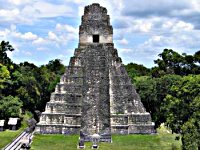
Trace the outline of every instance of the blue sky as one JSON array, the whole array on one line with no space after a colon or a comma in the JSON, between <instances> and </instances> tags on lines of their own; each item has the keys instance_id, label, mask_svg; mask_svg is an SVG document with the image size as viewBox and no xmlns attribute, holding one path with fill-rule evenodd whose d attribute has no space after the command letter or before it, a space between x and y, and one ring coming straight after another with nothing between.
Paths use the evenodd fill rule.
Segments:
<instances>
[{"instance_id":1,"label":"blue sky","mask_svg":"<svg viewBox=\"0 0 200 150\"><path fill-rule=\"evenodd\" d=\"M8 54L14 62L19 63L19 62L28 61L38 65L46 64L50 60L58 58L62 60L65 65L68 65L70 57L73 56L74 49L78 47L78 30L83 12L85 6L97 2L102 6L106 7L110 16L114 31L114 43L123 62L125 64L132 62L145 65L146 67L150 67L154 66L154 61L164 48L170 48L180 53L193 54L200 49L200 0L139 0L101 0L97 1L93 0L27 0L8 0L6 1L0 0L0 40L10 41L11 45L15 48L14 52Z\"/></svg>"}]
</instances>

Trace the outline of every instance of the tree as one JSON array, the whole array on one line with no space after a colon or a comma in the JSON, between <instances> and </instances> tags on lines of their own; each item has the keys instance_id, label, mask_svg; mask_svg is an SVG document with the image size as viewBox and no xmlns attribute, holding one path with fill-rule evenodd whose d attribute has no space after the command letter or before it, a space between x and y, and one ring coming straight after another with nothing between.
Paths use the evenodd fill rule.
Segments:
<instances>
[{"instance_id":1,"label":"tree","mask_svg":"<svg viewBox=\"0 0 200 150\"><path fill-rule=\"evenodd\" d=\"M26 62L20 64L19 72L17 73L18 72L14 73L20 77L21 78L17 78L17 84L15 88L16 88L16 92L17 96L21 99L23 103L23 107L24 109L28 109L29 111L34 112L34 111L37 107L38 103L40 103L40 93L39 84L40 84L36 79L35 75L35 71L37 68L38 67L30 63Z\"/></svg>"},{"instance_id":2,"label":"tree","mask_svg":"<svg viewBox=\"0 0 200 150\"><path fill-rule=\"evenodd\" d=\"M171 87L169 92L165 99L166 105L167 110L166 110L168 114L167 115L168 119L167 122L168 124L174 132L180 132L182 125L189 120L190 117L195 113L196 109L195 105L194 104L194 100L199 96L200 90L200 75L193 76L191 74L190 76L186 76L181 79L179 83L178 81L177 84Z\"/></svg>"},{"instance_id":3,"label":"tree","mask_svg":"<svg viewBox=\"0 0 200 150\"><path fill-rule=\"evenodd\" d=\"M160 58L154 61L158 66L159 67L156 67L152 68L151 72L153 77L160 77L166 74L174 74L183 76L184 75L195 74L199 74L200 72L200 66L196 63L199 63L200 53L199 51L197 52L193 55L188 55L185 53L184 53L181 55L174 51L170 49L164 49L163 52L158 55Z\"/></svg>"},{"instance_id":4,"label":"tree","mask_svg":"<svg viewBox=\"0 0 200 150\"><path fill-rule=\"evenodd\" d=\"M18 97L8 96L7 97L3 97L0 101L0 118L3 119L8 119L10 117L18 117L20 116L20 112L22 104L22 103Z\"/></svg>"},{"instance_id":5,"label":"tree","mask_svg":"<svg viewBox=\"0 0 200 150\"><path fill-rule=\"evenodd\" d=\"M2 116L16 116L10 112L16 112L13 105L16 103L16 107L25 110L31 111L33 113L37 110L42 111L45 109L46 102L50 100L50 95L54 90L56 85L59 81L62 74L64 74L65 66L61 62L61 60L57 59L51 61L46 65L38 67L32 63L26 62L21 63L17 64L12 63L11 59L7 56L7 52L14 50L12 46L8 42L2 41L0 44L0 100L1 104L7 108L10 106L11 111L9 112L2 107L0 112ZM17 100L21 103L18 105ZM11 94L14 97L10 97ZM10 103L6 102L10 100Z\"/></svg>"},{"instance_id":6,"label":"tree","mask_svg":"<svg viewBox=\"0 0 200 150\"><path fill-rule=\"evenodd\" d=\"M151 70L142 65L134 63L130 63L126 65L125 64L125 68L127 72L132 79L137 76L144 76L149 75L150 71Z\"/></svg>"},{"instance_id":7,"label":"tree","mask_svg":"<svg viewBox=\"0 0 200 150\"><path fill-rule=\"evenodd\" d=\"M135 80L136 89L139 94L144 105L147 111L151 113L152 119L155 123L156 128L157 127L162 123L166 121L167 117L166 110L168 108L165 108L166 106L164 99L166 96L166 95L170 93L170 90L171 86L175 85L181 80L181 76L175 75L166 75L160 78L154 78L146 76L136 77Z\"/></svg>"},{"instance_id":8,"label":"tree","mask_svg":"<svg viewBox=\"0 0 200 150\"><path fill-rule=\"evenodd\" d=\"M60 78L61 77L48 69L47 68L46 66L42 66L39 69L37 77L36 75L36 79L39 83L40 95L40 103L38 103L38 105L37 110L44 111L46 104L50 99L50 95L55 89L56 84L59 82Z\"/></svg>"},{"instance_id":9,"label":"tree","mask_svg":"<svg viewBox=\"0 0 200 150\"><path fill-rule=\"evenodd\" d=\"M154 60L155 64L157 64L160 69L161 70L162 70L168 74L176 74L180 75L181 73L181 68L183 61L183 56L179 54L171 49L164 49L163 52L158 55L161 59Z\"/></svg>"},{"instance_id":10,"label":"tree","mask_svg":"<svg viewBox=\"0 0 200 150\"><path fill-rule=\"evenodd\" d=\"M160 105L157 99L156 82L155 80L150 77L146 76L142 76L140 77L136 77L135 80L135 85L136 89L139 94L141 98L141 100L143 104L146 109L147 112L151 113L152 119L154 121L156 121L156 127L157 125L157 113Z\"/></svg>"},{"instance_id":11,"label":"tree","mask_svg":"<svg viewBox=\"0 0 200 150\"><path fill-rule=\"evenodd\" d=\"M57 59L56 60L48 61L50 62L46 65L42 65L39 69L39 71L37 71L37 75L35 76L37 80L38 82L39 80L40 85L39 85L41 93L40 91L40 104L39 102L38 108L40 111L44 111L44 110L46 103L47 102L49 101L51 93L55 90L55 87L56 85L60 80L61 75L63 75L65 70L65 66L61 63L61 60Z\"/></svg>"},{"instance_id":12,"label":"tree","mask_svg":"<svg viewBox=\"0 0 200 150\"><path fill-rule=\"evenodd\" d=\"M0 64L5 64L3 65L11 64L11 61L9 57L8 57L6 52L9 51L14 51L14 47L13 49L12 45L9 44L9 42L2 41L0 44Z\"/></svg>"},{"instance_id":13,"label":"tree","mask_svg":"<svg viewBox=\"0 0 200 150\"><path fill-rule=\"evenodd\" d=\"M198 51L197 51L194 55L195 62L200 64L200 50Z\"/></svg>"},{"instance_id":14,"label":"tree","mask_svg":"<svg viewBox=\"0 0 200 150\"><path fill-rule=\"evenodd\" d=\"M195 112L195 114L185 123L184 124L182 127L182 136L183 150L195 150L200 149L200 111L197 112ZM198 100L198 104L199 106L200 99ZM200 110L200 106L199 109Z\"/></svg>"},{"instance_id":15,"label":"tree","mask_svg":"<svg viewBox=\"0 0 200 150\"><path fill-rule=\"evenodd\" d=\"M10 73L7 68L7 67L1 64L0 65L0 92L1 90L1 89L5 88L5 83L10 77ZM2 94L1 91L0 93Z\"/></svg>"},{"instance_id":16,"label":"tree","mask_svg":"<svg viewBox=\"0 0 200 150\"><path fill-rule=\"evenodd\" d=\"M54 60L48 61L50 62L46 65L47 69L48 69L56 74L61 75L63 74L65 70L65 66L62 64L60 59L56 59Z\"/></svg>"},{"instance_id":17,"label":"tree","mask_svg":"<svg viewBox=\"0 0 200 150\"><path fill-rule=\"evenodd\" d=\"M166 75L165 71L160 69L159 67L152 67L150 73L151 71L151 76L155 78L158 78L163 76Z\"/></svg>"}]
</instances>

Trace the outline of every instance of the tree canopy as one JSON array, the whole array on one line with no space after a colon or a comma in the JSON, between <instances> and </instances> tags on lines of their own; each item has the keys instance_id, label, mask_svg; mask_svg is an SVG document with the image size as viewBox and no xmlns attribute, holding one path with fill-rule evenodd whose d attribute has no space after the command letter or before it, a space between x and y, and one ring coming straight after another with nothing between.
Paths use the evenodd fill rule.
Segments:
<instances>
[{"instance_id":1,"label":"tree canopy","mask_svg":"<svg viewBox=\"0 0 200 150\"><path fill-rule=\"evenodd\" d=\"M165 74L175 74L183 76L184 75L195 74L199 74L200 72L200 66L199 62L200 55L200 51L197 52L193 55L187 55L186 53L180 54L171 49L164 49L163 52L158 55L160 58L154 61L158 66L153 68L152 71L152 76L155 77L159 77Z\"/></svg>"},{"instance_id":2,"label":"tree canopy","mask_svg":"<svg viewBox=\"0 0 200 150\"><path fill-rule=\"evenodd\" d=\"M200 148L200 129L200 74L200 51L197 51L194 55L180 54L171 49L164 49L163 52L158 55L159 57L155 62L156 66L150 69L144 69L149 71L145 72L147 74L137 73L138 71L133 63L126 65L125 66L130 77L135 85L136 89L139 94L144 105L147 111L151 113L152 119L155 123L155 126L158 127L161 123L165 123L173 132L180 133L182 136L183 149L188 150L192 150Z\"/></svg>"}]
</instances>

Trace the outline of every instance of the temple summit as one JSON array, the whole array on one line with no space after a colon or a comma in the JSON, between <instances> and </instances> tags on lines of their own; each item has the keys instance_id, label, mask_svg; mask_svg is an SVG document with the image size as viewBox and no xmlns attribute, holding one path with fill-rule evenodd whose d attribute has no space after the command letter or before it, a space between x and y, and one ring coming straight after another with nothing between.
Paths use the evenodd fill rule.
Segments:
<instances>
[{"instance_id":1,"label":"temple summit","mask_svg":"<svg viewBox=\"0 0 200 150\"><path fill-rule=\"evenodd\" d=\"M60 81L56 86L55 91L51 95L50 101L46 105L45 111L41 115L40 120L36 128L36 132L43 134L80 134L80 138L86 141L90 141L93 134L100 136L100 141L111 142L111 134L150 134L155 132L154 128L154 124L151 120L151 116L145 109L140 99L140 98L131 82L131 80L122 64L122 60L118 55L117 49L114 47L113 38L113 29L110 23L110 18L107 13L107 9L96 3L85 7L84 12L79 30L79 41L78 48L75 48L74 55L70 60L69 65L66 70Z\"/></svg>"}]
</instances>

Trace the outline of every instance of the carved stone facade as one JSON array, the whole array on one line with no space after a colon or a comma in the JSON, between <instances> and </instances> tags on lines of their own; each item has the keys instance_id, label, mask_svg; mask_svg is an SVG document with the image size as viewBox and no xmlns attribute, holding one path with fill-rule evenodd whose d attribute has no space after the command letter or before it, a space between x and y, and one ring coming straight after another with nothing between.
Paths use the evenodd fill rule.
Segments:
<instances>
[{"instance_id":1,"label":"carved stone facade","mask_svg":"<svg viewBox=\"0 0 200 150\"><path fill-rule=\"evenodd\" d=\"M36 132L44 133L77 134L81 131L84 141L91 141L90 136L93 134L98 134L102 137L100 141L106 141L111 142L111 133L120 134L135 134L139 133L146 134L154 133L154 125L151 121L151 117L142 104L139 96L136 92L127 73L117 52L117 49L114 48L113 39L113 29L110 23L110 19L106 9L98 4L93 4L85 7L84 14L82 17L82 22L79 31L79 44L77 49L75 49L74 55L71 59L65 73L61 78L60 82L56 87L55 92L51 94L51 99L46 105L46 109L41 115L40 121L37 125Z\"/></svg>"}]
</instances>

